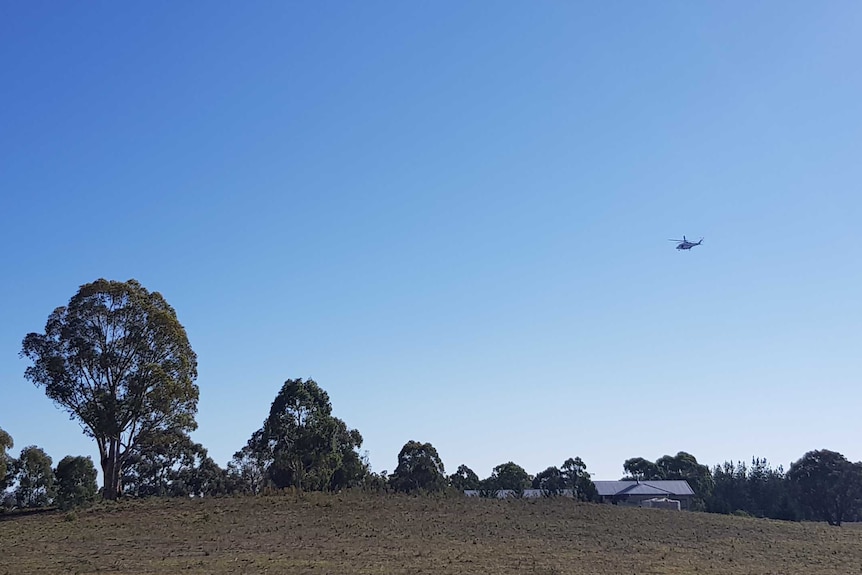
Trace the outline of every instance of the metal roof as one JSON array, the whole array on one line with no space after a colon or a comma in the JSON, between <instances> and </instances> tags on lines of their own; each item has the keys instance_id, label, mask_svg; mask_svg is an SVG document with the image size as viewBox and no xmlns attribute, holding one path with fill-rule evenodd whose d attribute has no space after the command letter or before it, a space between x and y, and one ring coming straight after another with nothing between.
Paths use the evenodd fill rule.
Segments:
<instances>
[{"instance_id":1,"label":"metal roof","mask_svg":"<svg viewBox=\"0 0 862 575\"><path fill-rule=\"evenodd\" d=\"M600 496L633 495L646 496L683 495L695 495L689 484L684 480L656 480L654 481L593 481Z\"/></svg>"}]
</instances>

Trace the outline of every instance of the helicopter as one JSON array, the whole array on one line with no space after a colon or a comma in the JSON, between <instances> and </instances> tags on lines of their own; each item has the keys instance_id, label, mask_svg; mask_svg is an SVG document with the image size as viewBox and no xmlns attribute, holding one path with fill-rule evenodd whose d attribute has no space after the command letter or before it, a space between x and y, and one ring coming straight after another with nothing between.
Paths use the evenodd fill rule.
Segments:
<instances>
[{"instance_id":1,"label":"helicopter","mask_svg":"<svg viewBox=\"0 0 862 575\"><path fill-rule=\"evenodd\" d=\"M677 250L690 250L692 247L701 245L704 238L702 238L697 242L688 241L684 235L682 240L674 239L668 240L671 241L678 242L678 245L676 247Z\"/></svg>"}]
</instances>

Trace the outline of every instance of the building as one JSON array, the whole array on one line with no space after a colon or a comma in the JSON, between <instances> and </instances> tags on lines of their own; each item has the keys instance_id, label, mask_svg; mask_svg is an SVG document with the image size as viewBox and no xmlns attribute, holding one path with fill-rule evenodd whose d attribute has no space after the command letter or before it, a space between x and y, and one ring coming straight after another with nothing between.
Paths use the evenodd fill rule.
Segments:
<instances>
[{"instance_id":1,"label":"building","mask_svg":"<svg viewBox=\"0 0 862 575\"><path fill-rule=\"evenodd\" d=\"M504 489L500 490L495 490L488 492L488 495L499 499L518 498L518 497L528 499L550 496L552 493L539 489L525 489L520 492L509 489ZM572 498L573 494L572 489L565 489L553 493L553 495ZM479 497L483 494L481 490L465 490L464 494L469 497Z\"/></svg>"},{"instance_id":2,"label":"building","mask_svg":"<svg viewBox=\"0 0 862 575\"><path fill-rule=\"evenodd\" d=\"M667 499L679 501L681 509L690 509L692 500L695 494L686 480L672 480L636 481L594 481L601 502L631 506L641 506L654 507L653 503L644 503L650 500L657 499Z\"/></svg>"}]
</instances>

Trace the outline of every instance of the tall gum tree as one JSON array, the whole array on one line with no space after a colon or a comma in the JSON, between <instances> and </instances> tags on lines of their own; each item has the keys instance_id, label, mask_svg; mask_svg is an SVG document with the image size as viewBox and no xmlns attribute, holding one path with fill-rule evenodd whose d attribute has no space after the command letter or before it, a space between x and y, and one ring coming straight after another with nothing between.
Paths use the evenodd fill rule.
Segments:
<instances>
[{"instance_id":1,"label":"tall gum tree","mask_svg":"<svg viewBox=\"0 0 862 575\"><path fill-rule=\"evenodd\" d=\"M26 378L45 391L46 395L82 425L85 434L94 438L98 446L104 481L103 498L116 499L122 492L122 468L141 436L164 430L192 431L196 428L195 416L199 392L194 382L197 376L197 360L175 311L159 292L150 292L134 279L124 282L100 280L83 285L67 306L58 308L49 316L44 333L30 333L24 339L21 354L33 362L25 371Z\"/></svg>"}]
</instances>

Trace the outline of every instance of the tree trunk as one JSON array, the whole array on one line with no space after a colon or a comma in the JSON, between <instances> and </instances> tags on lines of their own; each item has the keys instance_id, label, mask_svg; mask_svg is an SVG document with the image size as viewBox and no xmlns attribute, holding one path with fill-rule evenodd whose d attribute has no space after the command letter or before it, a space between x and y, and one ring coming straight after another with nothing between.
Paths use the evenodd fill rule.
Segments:
<instances>
[{"instance_id":1,"label":"tree trunk","mask_svg":"<svg viewBox=\"0 0 862 575\"><path fill-rule=\"evenodd\" d=\"M119 460L118 440L110 439L108 452L102 455L101 460L103 475L103 492L102 497L106 500L116 500L121 494L121 476L120 478L121 466Z\"/></svg>"}]
</instances>

